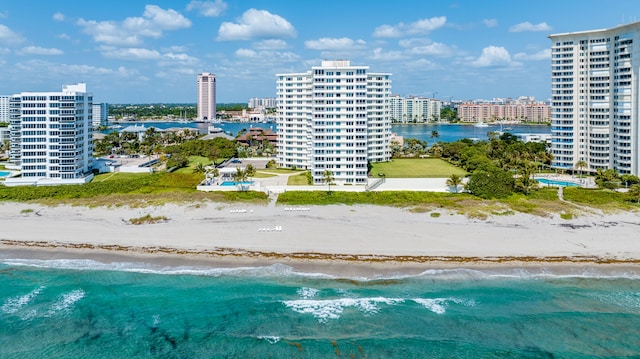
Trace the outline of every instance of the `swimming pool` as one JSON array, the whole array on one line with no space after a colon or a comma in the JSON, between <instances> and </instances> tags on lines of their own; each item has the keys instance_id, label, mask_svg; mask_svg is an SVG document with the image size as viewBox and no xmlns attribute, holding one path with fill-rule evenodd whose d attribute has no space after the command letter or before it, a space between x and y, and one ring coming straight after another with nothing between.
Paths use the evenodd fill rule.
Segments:
<instances>
[{"instance_id":1,"label":"swimming pool","mask_svg":"<svg viewBox=\"0 0 640 359\"><path fill-rule=\"evenodd\" d=\"M6 177L10 175L11 173L12 172L4 171L0 171L0 177Z\"/></svg>"},{"instance_id":2,"label":"swimming pool","mask_svg":"<svg viewBox=\"0 0 640 359\"><path fill-rule=\"evenodd\" d=\"M235 186L239 184L244 185L253 185L254 182L250 181L239 182L229 181L225 181L220 184L220 186Z\"/></svg>"},{"instance_id":3,"label":"swimming pool","mask_svg":"<svg viewBox=\"0 0 640 359\"><path fill-rule=\"evenodd\" d=\"M581 185L573 182L563 181L553 180L545 178L534 178L540 183L545 184L548 186L552 186L573 187L578 187Z\"/></svg>"}]
</instances>

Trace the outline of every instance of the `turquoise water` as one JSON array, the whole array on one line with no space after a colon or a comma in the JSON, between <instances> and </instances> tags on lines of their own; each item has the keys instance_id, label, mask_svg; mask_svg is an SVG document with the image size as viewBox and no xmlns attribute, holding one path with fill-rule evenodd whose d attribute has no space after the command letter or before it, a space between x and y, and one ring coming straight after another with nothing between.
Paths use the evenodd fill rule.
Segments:
<instances>
[{"instance_id":1,"label":"turquoise water","mask_svg":"<svg viewBox=\"0 0 640 359\"><path fill-rule=\"evenodd\" d=\"M249 181L238 182L230 181L225 181L221 183L220 186L235 186L239 184L244 185L253 185L253 182Z\"/></svg>"},{"instance_id":2,"label":"turquoise water","mask_svg":"<svg viewBox=\"0 0 640 359\"><path fill-rule=\"evenodd\" d=\"M172 267L139 263L104 263L88 260L33 260L4 258L0 267L0 358L156 358L219 358L224 357L271 358L442 358L560 357L565 358L621 357L640 355L640 274L632 271L606 272L589 269L561 275L542 269L506 269L499 271L463 269L428 270L418 275L369 279L336 277L319 273L298 273L283 265L249 268Z\"/></svg>"},{"instance_id":3,"label":"turquoise water","mask_svg":"<svg viewBox=\"0 0 640 359\"><path fill-rule=\"evenodd\" d=\"M10 175L11 173L12 172L4 171L0 171L0 177L6 177Z\"/></svg>"},{"instance_id":4,"label":"turquoise water","mask_svg":"<svg viewBox=\"0 0 640 359\"><path fill-rule=\"evenodd\" d=\"M553 180L545 178L536 178L536 181L540 182L540 183L553 186L572 187L572 186L579 187L580 185L576 183L564 181Z\"/></svg>"}]
</instances>

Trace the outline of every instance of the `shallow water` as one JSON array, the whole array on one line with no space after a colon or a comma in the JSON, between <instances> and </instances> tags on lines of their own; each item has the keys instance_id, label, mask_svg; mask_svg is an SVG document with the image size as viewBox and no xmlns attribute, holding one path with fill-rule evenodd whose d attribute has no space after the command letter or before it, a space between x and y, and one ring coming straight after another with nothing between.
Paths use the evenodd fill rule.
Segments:
<instances>
[{"instance_id":1,"label":"shallow water","mask_svg":"<svg viewBox=\"0 0 640 359\"><path fill-rule=\"evenodd\" d=\"M595 269L558 273L543 269L508 269L492 270L456 269L429 270L417 275L402 275L373 278L343 278L320 273L300 273L285 265L237 268L170 266L123 262L105 263L89 260L45 260L4 258L0 264L0 358L40 358L59 357L92 358L126 357L137 358L164 357L168 358L253 357L301 357L410 358L449 357L466 358L489 357L602 357L639 355L640 349L640 275L635 271L605 272Z\"/></svg>"}]
</instances>

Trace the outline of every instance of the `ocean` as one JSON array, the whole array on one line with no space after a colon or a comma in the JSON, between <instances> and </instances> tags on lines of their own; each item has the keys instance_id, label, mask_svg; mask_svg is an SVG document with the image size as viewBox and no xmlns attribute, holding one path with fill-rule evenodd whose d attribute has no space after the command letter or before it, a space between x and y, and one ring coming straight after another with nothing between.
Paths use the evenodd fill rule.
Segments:
<instances>
[{"instance_id":1,"label":"ocean","mask_svg":"<svg viewBox=\"0 0 640 359\"><path fill-rule=\"evenodd\" d=\"M562 270L538 268L450 269L431 269L415 275L390 274L365 278L301 272L280 263L262 267L220 268L201 266L173 266L136 262L105 262L83 259L55 259L51 260L8 258L5 252L0 263L0 358L413 358L567 358L636 357L640 355L640 273L637 268L604 271L598 267Z\"/></svg>"}]
</instances>

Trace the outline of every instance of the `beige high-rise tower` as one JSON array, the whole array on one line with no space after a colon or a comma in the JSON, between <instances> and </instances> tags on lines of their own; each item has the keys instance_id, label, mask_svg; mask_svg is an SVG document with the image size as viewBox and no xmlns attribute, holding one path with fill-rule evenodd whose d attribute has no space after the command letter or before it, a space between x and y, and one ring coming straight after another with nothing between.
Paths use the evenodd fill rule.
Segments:
<instances>
[{"instance_id":1,"label":"beige high-rise tower","mask_svg":"<svg viewBox=\"0 0 640 359\"><path fill-rule=\"evenodd\" d=\"M207 72L205 72L198 75L198 91L197 114L197 119L203 121L216 121L216 80L215 75Z\"/></svg>"}]
</instances>

